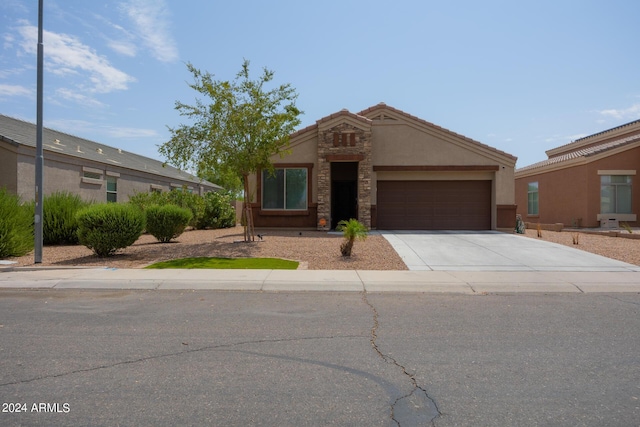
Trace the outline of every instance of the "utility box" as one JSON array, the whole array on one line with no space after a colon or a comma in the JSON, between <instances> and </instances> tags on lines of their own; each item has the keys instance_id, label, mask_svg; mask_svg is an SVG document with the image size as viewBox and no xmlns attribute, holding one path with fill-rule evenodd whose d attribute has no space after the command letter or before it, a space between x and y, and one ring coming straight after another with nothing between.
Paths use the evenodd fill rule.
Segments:
<instances>
[{"instance_id":1,"label":"utility box","mask_svg":"<svg viewBox=\"0 0 640 427\"><path fill-rule=\"evenodd\" d=\"M601 227L601 228L608 229L618 229L619 227L619 221L616 217L610 218L605 218L607 217L600 219Z\"/></svg>"}]
</instances>

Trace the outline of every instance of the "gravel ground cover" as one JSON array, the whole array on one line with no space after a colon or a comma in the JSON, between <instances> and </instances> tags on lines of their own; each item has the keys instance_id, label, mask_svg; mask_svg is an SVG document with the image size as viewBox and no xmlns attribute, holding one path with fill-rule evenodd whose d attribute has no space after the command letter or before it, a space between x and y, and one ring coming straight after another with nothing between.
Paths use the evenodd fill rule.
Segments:
<instances>
[{"instance_id":1,"label":"gravel ground cover","mask_svg":"<svg viewBox=\"0 0 640 427\"><path fill-rule=\"evenodd\" d=\"M264 240L251 243L242 242L243 231L241 227L220 230L189 230L177 238L175 242L160 244L151 235L144 235L133 245L108 258L97 258L85 246L44 246L42 266L99 266L119 268L141 268L155 262L187 257L204 256L227 257L273 257L301 261L300 267L315 270L331 269L336 270L407 270L406 266L384 237L372 233L365 241L356 241L352 258L342 258L339 249L343 236L316 231L263 230ZM542 239L640 266L640 240L579 233L579 245L572 244L573 232L542 231ZM34 266L34 257L31 253L25 256L11 259L19 266ZM536 230L526 230L524 237L538 239Z\"/></svg>"},{"instance_id":2,"label":"gravel ground cover","mask_svg":"<svg viewBox=\"0 0 640 427\"><path fill-rule=\"evenodd\" d=\"M612 237L602 234L603 235L582 233L578 230L574 231L565 231L559 232L542 230L542 240L562 244L577 249L597 254L625 262L635 265L640 265L640 239L631 239L619 237ZM538 239L536 230L532 229L526 229L525 237ZM573 237L577 234L578 240L578 245L573 244ZM638 229L633 232L638 234Z\"/></svg>"},{"instance_id":3,"label":"gravel ground cover","mask_svg":"<svg viewBox=\"0 0 640 427\"><path fill-rule=\"evenodd\" d=\"M152 235L143 235L133 245L118 252L115 256L107 258L97 258L90 250L83 246L44 246L41 266L101 266L119 268L141 268L156 262L187 257L272 257L300 261L300 268L316 270L407 270L406 265L384 237L375 234L369 235L365 241L356 241L351 258L345 258L340 255L340 245L344 239L341 235L330 234L318 231L259 230L255 231L264 235L262 242L257 236L255 242L249 243L243 242L243 227L214 230L188 230L170 243L158 243ZM20 266L34 266L34 255L32 254L12 259Z\"/></svg>"}]
</instances>

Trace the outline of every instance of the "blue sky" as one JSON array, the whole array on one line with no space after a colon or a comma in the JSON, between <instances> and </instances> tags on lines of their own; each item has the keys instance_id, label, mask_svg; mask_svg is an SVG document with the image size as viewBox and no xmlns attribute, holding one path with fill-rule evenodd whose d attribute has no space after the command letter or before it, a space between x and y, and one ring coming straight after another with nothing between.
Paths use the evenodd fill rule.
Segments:
<instances>
[{"instance_id":1,"label":"blue sky","mask_svg":"<svg viewBox=\"0 0 640 427\"><path fill-rule=\"evenodd\" d=\"M46 126L161 160L156 147L170 138L166 126L176 126L183 120L173 108L176 100L191 104L197 94L186 85L191 81L185 62L212 73L219 79L232 79L241 67L243 58L250 60L255 78L263 66L275 71L275 83L290 83L299 93L297 104L304 112L301 128L344 108L357 112L381 102L519 157L518 168L547 158L544 151L582 137L640 118L640 58L638 52L640 4L637 0L475 1L305 1L125 0L44 0L45 89L44 120ZM1 0L0 7L0 113L34 122L36 117L37 0Z\"/></svg>"}]
</instances>

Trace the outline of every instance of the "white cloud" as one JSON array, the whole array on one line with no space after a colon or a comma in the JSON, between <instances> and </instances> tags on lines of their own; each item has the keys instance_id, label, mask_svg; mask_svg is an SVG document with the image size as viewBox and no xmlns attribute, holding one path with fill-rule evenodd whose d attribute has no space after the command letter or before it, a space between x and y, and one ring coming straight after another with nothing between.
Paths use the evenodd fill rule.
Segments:
<instances>
[{"instance_id":1,"label":"white cloud","mask_svg":"<svg viewBox=\"0 0 640 427\"><path fill-rule=\"evenodd\" d=\"M157 137L158 133L152 129L131 128L119 127L111 127L106 129L108 135L115 138L138 138Z\"/></svg>"},{"instance_id":2,"label":"white cloud","mask_svg":"<svg viewBox=\"0 0 640 427\"><path fill-rule=\"evenodd\" d=\"M640 118L640 104L635 104L625 109L612 109L602 110L598 112L604 116L609 117L620 120L634 120Z\"/></svg>"},{"instance_id":3,"label":"white cloud","mask_svg":"<svg viewBox=\"0 0 640 427\"><path fill-rule=\"evenodd\" d=\"M128 88L128 84L136 80L134 78L112 66L106 58L97 54L94 50L73 36L55 33L45 30L43 36L45 56L45 67L48 71L58 75L77 75L84 76L88 81L79 84L80 88L96 93L107 93L118 90L124 90ZM17 29L22 38L21 45L24 51L31 54L37 54L37 27L23 23Z\"/></svg>"},{"instance_id":4,"label":"white cloud","mask_svg":"<svg viewBox=\"0 0 640 427\"><path fill-rule=\"evenodd\" d=\"M6 97L11 96L33 96L33 91L23 86L18 85L14 85L0 84L0 96Z\"/></svg>"},{"instance_id":5,"label":"white cloud","mask_svg":"<svg viewBox=\"0 0 640 427\"><path fill-rule=\"evenodd\" d=\"M130 19L133 21L137 35L142 39L144 45L149 48L153 56L160 61L165 62L171 62L178 59L178 49L170 31L170 24L168 18L168 10L164 0L131 0L121 6Z\"/></svg>"},{"instance_id":6,"label":"white cloud","mask_svg":"<svg viewBox=\"0 0 640 427\"><path fill-rule=\"evenodd\" d=\"M63 99L72 101L77 103L83 105L91 107L104 107L104 104L92 98L81 93L75 92L69 89L65 88L61 88L56 90L56 94Z\"/></svg>"},{"instance_id":7,"label":"white cloud","mask_svg":"<svg viewBox=\"0 0 640 427\"><path fill-rule=\"evenodd\" d=\"M129 57L135 57L137 52L137 48L134 44L127 41L121 41L109 40L107 43L108 47L116 52Z\"/></svg>"}]
</instances>

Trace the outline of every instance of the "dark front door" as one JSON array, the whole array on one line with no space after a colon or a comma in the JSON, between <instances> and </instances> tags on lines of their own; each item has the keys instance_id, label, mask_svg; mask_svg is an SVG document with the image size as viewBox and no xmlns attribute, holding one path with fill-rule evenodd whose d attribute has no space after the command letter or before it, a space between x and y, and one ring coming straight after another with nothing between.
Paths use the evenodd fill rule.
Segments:
<instances>
[{"instance_id":1,"label":"dark front door","mask_svg":"<svg viewBox=\"0 0 640 427\"><path fill-rule=\"evenodd\" d=\"M332 217L331 228L334 230L340 220L358 219L357 214L357 186L358 166L358 162L335 162L331 164L331 195Z\"/></svg>"}]
</instances>

